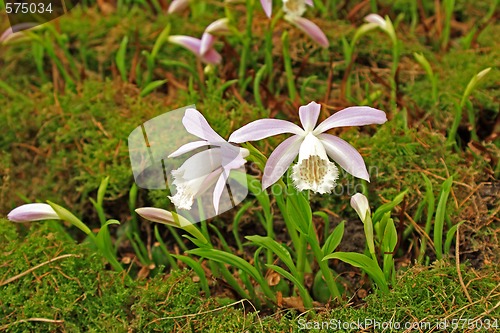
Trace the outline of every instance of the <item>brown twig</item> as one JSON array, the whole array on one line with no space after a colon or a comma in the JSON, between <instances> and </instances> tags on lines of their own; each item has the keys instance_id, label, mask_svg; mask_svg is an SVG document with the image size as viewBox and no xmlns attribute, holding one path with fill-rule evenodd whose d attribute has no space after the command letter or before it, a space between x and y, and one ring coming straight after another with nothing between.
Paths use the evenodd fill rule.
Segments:
<instances>
[{"instance_id":1,"label":"brown twig","mask_svg":"<svg viewBox=\"0 0 500 333\"><path fill-rule=\"evenodd\" d=\"M455 254L456 258L455 259L457 272L460 284L462 287L466 296L470 303L474 303L473 302L464 283L462 276L460 267L459 250L459 243L460 245L459 236L459 231L460 225L457 225L456 238Z\"/></svg>"},{"instance_id":2,"label":"brown twig","mask_svg":"<svg viewBox=\"0 0 500 333\"><path fill-rule=\"evenodd\" d=\"M54 323L59 324L64 323L64 320L55 320L44 318L27 318L29 319L24 319L2 326L0 326L0 331L4 331L5 330L11 326L21 323L30 322L39 322Z\"/></svg>"},{"instance_id":3,"label":"brown twig","mask_svg":"<svg viewBox=\"0 0 500 333\"><path fill-rule=\"evenodd\" d=\"M70 257L77 257L77 258L81 257L80 255L70 254L66 254L54 258L47 261L31 268L23 272L0 283L0 287L5 285L18 279L32 272L41 267L56 261L62 259Z\"/></svg>"}]
</instances>

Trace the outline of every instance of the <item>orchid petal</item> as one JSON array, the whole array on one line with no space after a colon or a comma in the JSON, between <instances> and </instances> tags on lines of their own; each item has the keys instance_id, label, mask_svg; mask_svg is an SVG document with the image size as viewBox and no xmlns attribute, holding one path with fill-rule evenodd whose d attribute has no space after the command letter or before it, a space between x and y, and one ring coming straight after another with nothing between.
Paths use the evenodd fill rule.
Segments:
<instances>
[{"instance_id":1,"label":"orchid petal","mask_svg":"<svg viewBox=\"0 0 500 333\"><path fill-rule=\"evenodd\" d=\"M201 56L201 61L205 63L215 65L220 63L222 59L222 57L217 51L213 49L209 49L206 53Z\"/></svg>"},{"instance_id":2,"label":"orchid petal","mask_svg":"<svg viewBox=\"0 0 500 333\"><path fill-rule=\"evenodd\" d=\"M183 227L185 220L181 219L175 220L173 214L169 211L163 209L151 207L141 207L143 208L138 208L134 211L142 217L150 221L160 223L179 228Z\"/></svg>"},{"instance_id":3,"label":"orchid petal","mask_svg":"<svg viewBox=\"0 0 500 333\"><path fill-rule=\"evenodd\" d=\"M60 218L53 208L49 205L44 203L32 203L20 206L12 210L7 216L10 221L17 222L26 222L43 220L52 219L60 219Z\"/></svg>"},{"instance_id":4,"label":"orchid petal","mask_svg":"<svg viewBox=\"0 0 500 333\"><path fill-rule=\"evenodd\" d=\"M6 42L11 39L15 38L17 36L21 36L24 34L18 34L18 32L22 32L21 31L30 29L40 24L38 23L29 22L25 23L20 23L8 28L8 29L4 31L0 37L0 43Z\"/></svg>"},{"instance_id":5,"label":"orchid petal","mask_svg":"<svg viewBox=\"0 0 500 333\"><path fill-rule=\"evenodd\" d=\"M319 134L333 128L345 126L361 126L373 124L382 124L386 122L387 118L385 112L366 106L358 106L354 107L349 107L335 113L317 126L313 133L315 134Z\"/></svg>"},{"instance_id":6,"label":"orchid petal","mask_svg":"<svg viewBox=\"0 0 500 333\"><path fill-rule=\"evenodd\" d=\"M207 140L211 144L220 144L225 142L225 140L211 128L207 121L201 113L195 109L189 107L186 111L184 116L182 120L183 125L189 133L194 135L202 139Z\"/></svg>"},{"instance_id":7,"label":"orchid petal","mask_svg":"<svg viewBox=\"0 0 500 333\"><path fill-rule=\"evenodd\" d=\"M175 178L174 182L180 182L193 180L205 177L221 166L221 148L211 148L197 153L190 157L177 169L172 171Z\"/></svg>"},{"instance_id":8,"label":"orchid petal","mask_svg":"<svg viewBox=\"0 0 500 333\"><path fill-rule=\"evenodd\" d=\"M286 15L285 18L287 20L305 33L321 46L328 49L329 43L327 38L323 32L316 24L309 20L305 18L299 16L293 15Z\"/></svg>"},{"instance_id":9,"label":"orchid petal","mask_svg":"<svg viewBox=\"0 0 500 333\"><path fill-rule=\"evenodd\" d=\"M314 7L314 5L313 0L305 0L305 3L310 6L313 7Z\"/></svg>"},{"instance_id":10,"label":"orchid petal","mask_svg":"<svg viewBox=\"0 0 500 333\"><path fill-rule=\"evenodd\" d=\"M200 55L201 40L190 36L177 35L173 35L168 38L168 41L174 44L180 45L181 46L189 50L195 54Z\"/></svg>"},{"instance_id":11,"label":"orchid petal","mask_svg":"<svg viewBox=\"0 0 500 333\"><path fill-rule=\"evenodd\" d=\"M364 195L360 193L357 193L351 197L350 203L352 207L357 213L361 220L364 222L366 218L368 212L369 215L370 213L370 209L368 199Z\"/></svg>"},{"instance_id":12,"label":"orchid petal","mask_svg":"<svg viewBox=\"0 0 500 333\"><path fill-rule=\"evenodd\" d=\"M305 106L301 106L299 109L299 115L302 126L306 132L312 131L316 125L320 113L321 105L315 102L310 102L309 104Z\"/></svg>"},{"instance_id":13,"label":"orchid petal","mask_svg":"<svg viewBox=\"0 0 500 333\"><path fill-rule=\"evenodd\" d=\"M209 145L208 141L194 141L183 145L175 151L169 155L168 154L168 158L178 157L179 156L186 153L201 147Z\"/></svg>"},{"instance_id":14,"label":"orchid petal","mask_svg":"<svg viewBox=\"0 0 500 333\"><path fill-rule=\"evenodd\" d=\"M277 146L271 155L270 155L266 164L262 181L262 188L265 189L273 184L286 172L290 165L298 154L301 144L304 138L298 135L295 135L287 139Z\"/></svg>"},{"instance_id":15,"label":"orchid petal","mask_svg":"<svg viewBox=\"0 0 500 333\"><path fill-rule=\"evenodd\" d=\"M180 12L187 8L189 5L189 0L173 0L170 5L168 9L168 13L171 14Z\"/></svg>"},{"instance_id":16,"label":"orchid petal","mask_svg":"<svg viewBox=\"0 0 500 333\"><path fill-rule=\"evenodd\" d=\"M209 33L208 32L204 32L201 39L200 50L200 55L205 55L212 47L215 41L215 37Z\"/></svg>"},{"instance_id":17,"label":"orchid petal","mask_svg":"<svg viewBox=\"0 0 500 333\"><path fill-rule=\"evenodd\" d=\"M372 14L374 13L370 14L364 18L367 22L376 24L378 26L382 29L386 29L387 25L387 24L386 20L379 15L377 14Z\"/></svg>"},{"instance_id":18,"label":"orchid petal","mask_svg":"<svg viewBox=\"0 0 500 333\"><path fill-rule=\"evenodd\" d=\"M298 135L302 135L306 132L298 126L288 121L276 119L262 119L251 122L232 133L228 141L230 142L239 143L258 140L272 136L285 133L290 133Z\"/></svg>"},{"instance_id":19,"label":"orchid petal","mask_svg":"<svg viewBox=\"0 0 500 333\"><path fill-rule=\"evenodd\" d=\"M264 11L268 18L270 18L272 14L272 0L260 0L262 6Z\"/></svg>"},{"instance_id":20,"label":"orchid petal","mask_svg":"<svg viewBox=\"0 0 500 333\"><path fill-rule=\"evenodd\" d=\"M369 181L369 175L364 160L357 150L348 143L338 137L328 134L323 133L318 136L324 147L328 156L342 167L346 171L356 177Z\"/></svg>"},{"instance_id":21,"label":"orchid petal","mask_svg":"<svg viewBox=\"0 0 500 333\"><path fill-rule=\"evenodd\" d=\"M205 33L211 33L209 34L224 32L229 32L229 19L227 18L223 18L217 20L213 22L205 29Z\"/></svg>"},{"instance_id":22,"label":"orchid petal","mask_svg":"<svg viewBox=\"0 0 500 333\"><path fill-rule=\"evenodd\" d=\"M213 203L215 212L217 215L221 197L226 186L227 178L228 180L230 170L225 171L227 170L224 169L220 175L215 186L213 194Z\"/></svg>"}]
</instances>

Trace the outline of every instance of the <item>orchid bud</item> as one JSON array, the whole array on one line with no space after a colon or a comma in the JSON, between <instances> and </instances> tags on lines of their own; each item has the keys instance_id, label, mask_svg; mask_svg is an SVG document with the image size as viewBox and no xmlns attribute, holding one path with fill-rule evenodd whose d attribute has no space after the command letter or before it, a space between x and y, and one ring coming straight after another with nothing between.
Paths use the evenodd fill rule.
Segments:
<instances>
[{"instance_id":1,"label":"orchid bud","mask_svg":"<svg viewBox=\"0 0 500 333\"><path fill-rule=\"evenodd\" d=\"M371 213L369 205L368 200L364 195L360 193L357 193L351 197L351 201L350 202L353 209L355 210L362 221L365 222L368 213L369 216Z\"/></svg>"},{"instance_id":2,"label":"orchid bud","mask_svg":"<svg viewBox=\"0 0 500 333\"><path fill-rule=\"evenodd\" d=\"M33 203L20 206L14 209L9 213L7 217L10 221L15 222L27 222L43 220L56 219L60 219L60 218L53 208L49 205L44 203Z\"/></svg>"}]
</instances>

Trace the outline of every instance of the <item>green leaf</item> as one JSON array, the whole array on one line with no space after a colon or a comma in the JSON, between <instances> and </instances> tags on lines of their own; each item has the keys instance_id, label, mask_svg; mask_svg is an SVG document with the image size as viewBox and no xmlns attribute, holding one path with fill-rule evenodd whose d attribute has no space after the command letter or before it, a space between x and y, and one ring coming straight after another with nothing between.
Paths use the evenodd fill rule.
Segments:
<instances>
[{"instance_id":1,"label":"green leaf","mask_svg":"<svg viewBox=\"0 0 500 333\"><path fill-rule=\"evenodd\" d=\"M218 250L215 249L199 248L187 251L187 253L195 255L213 260L217 262L224 263L242 270L256 280L259 284L266 283L260 273L256 268L251 265L243 259L233 254Z\"/></svg>"},{"instance_id":2,"label":"green leaf","mask_svg":"<svg viewBox=\"0 0 500 333\"><path fill-rule=\"evenodd\" d=\"M382 205L374 212L372 220L374 224L375 223L379 222L385 213L392 211L393 208L400 204L404 197L408 191L408 189L407 189L400 193L390 202Z\"/></svg>"},{"instance_id":3,"label":"green leaf","mask_svg":"<svg viewBox=\"0 0 500 333\"><path fill-rule=\"evenodd\" d=\"M156 80L158 81L154 81L147 84L145 88L141 91L140 96L143 97L147 96L149 94L157 88L161 86L167 82L167 80Z\"/></svg>"},{"instance_id":4,"label":"green leaf","mask_svg":"<svg viewBox=\"0 0 500 333\"><path fill-rule=\"evenodd\" d=\"M127 82L127 73L125 60L126 58L126 52L128 41L128 36L125 36L122 41L119 48L115 58L117 67L124 82Z\"/></svg>"},{"instance_id":5,"label":"green leaf","mask_svg":"<svg viewBox=\"0 0 500 333\"><path fill-rule=\"evenodd\" d=\"M258 245L262 246L271 251L278 256L281 260L288 268L293 275L297 275L297 271L294 263L290 254L287 249L277 242L269 237L264 237L257 235L253 236L246 236L245 238Z\"/></svg>"},{"instance_id":6,"label":"green leaf","mask_svg":"<svg viewBox=\"0 0 500 333\"><path fill-rule=\"evenodd\" d=\"M80 220L74 215L66 209L50 201L46 201L54 210L60 218L62 220L69 222L74 226L78 228L86 234L88 235L92 235L93 237L93 234L89 228Z\"/></svg>"},{"instance_id":7,"label":"green leaf","mask_svg":"<svg viewBox=\"0 0 500 333\"><path fill-rule=\"evenodd\" d=\"M286 208L289 219L299 228L297 229L307 236L309 233L309 227L312 223L312 213L311 208L308 201L302 192L298 192L294 190L290 190L291 185L289 188L289 194L286 199Z\"/></svg>"},{"instance_id":8,"label":"green leaf","mask_svg":"<svg viewBox=\"0 0 500 333\"><path fill-rule=\"evenodd\" d=\"M384 274L377 263L373 260L363 254L351 252L337 252L332 254L325 256L323 260L334 259L338 259L343 261L356 267L360 268L368 274L374 281L380 289L384 292L389 292L389 290Z\"/></svg>"},{"instance_id":9,"label":"green leaf","mask_svg":"<svg viewBox=\"0 0 500 333\"><path fill-rule=\"evenodd\" d=\"M337 248L341 241L344 233L344 221L342 221L333 231L329 236L325 242L322 248L323 255L326 256L332 253Z\"/></svg>"},{"instance_id":10,"label":"green leaf","mask_svg":"<svg viewBox=\"0 0 500 333\"><path fill-rule=\"evenodd\" d=\"M101 206L102 207L106 190L109 183L109 175L102 180L98 189L97 196L97 204Z\"/></svg>"},{"instance_id":11,"label":"green leaf","mask_svg":"<svg viewBox=\"0 0 500 333\"><path fill-rule=\"evenodd\" d=\"M275 271L292 282L297 288L298 289L302 299L305 308L307 309L311 309L312 307L312 300L310 295L308 291L300 281L293 275L286 271L282 268L278 266L266 264L266 267L273 269Z\"/></svg>"},{"instance_id":12,"label":"green leaf","mask_svg":"<svg viewBox=\"0 0 500 333\"><path fill-rule=\"evenodd\" d=\"M200 284L202 289L205 293L206 297L210 296L210 291L207 278L203 269L200 263L191 258L187 256L181 255L173 255L171 256L181 261L190 267L197 274L200 279Z\"/></svg>"},{"instance_id":13,"label":"green leaf","mask_svg":"<svg viewBox=\"0 0 500 333\"><path fill-rule=\"evenodd\" d=\"M450 193L453 180L453 177L450 177L443 183L436 212L434 227L434 243L436 254L437 259L441 259L443 254L442 252L443 250L442 244L443 238L443 231L445 219L446 207L448 197Z\"/></svg>"},{"instance_id":14,"label":"green leaf","mask_svg":"<svg viewBox=\"0 0 500 333\"><path fill-rule=\"evenodd\" d=\"M167 40L170 34L171 27L170 23L165 26L165 27L160 34L156 40L152 50L151 55L152 60L156 59L156 57L161 47Z\"/></svg>"}]
</instances>

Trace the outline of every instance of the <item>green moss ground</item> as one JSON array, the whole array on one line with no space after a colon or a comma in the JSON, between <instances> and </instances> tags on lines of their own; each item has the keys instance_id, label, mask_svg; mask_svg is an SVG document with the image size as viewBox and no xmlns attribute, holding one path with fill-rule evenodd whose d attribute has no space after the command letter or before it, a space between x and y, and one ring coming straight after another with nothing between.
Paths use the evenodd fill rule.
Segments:
<instances>
[{"instance_id":1,"label":"green moss ground","mask_svg":"<svg viewBox=\"0 0 500 333\"><path fill-rule=\"evenodd\" d=\"M344 69L341 37L353 38L354 26L361 24L362 14L351 21L318 20L332 42L329 51L321 50L304 39L300 31L290 30L294 68L302 68L296 82L304 104L311 100L324 101L322 117L339 108L368 100L371 92L382 93L369 104L387 111L390 121L382 126L344 129L334 132L360 150L372 175L367 194L373 207L386 202L406 188L410 192L392 217L407 228L425 194L422 172L430 178L437 197L443 181L452 174L455 180L447 209L448 226L465 220L461 230L462 278L472 301L467 299L452 257L427 267L415 266L408 259L414 257L411 239L402 243L397 283L387 295L360 289L349 290L354 297L335 307L302 314L289 310L254 312L251 304L228 298L204 298L192 271L175 271L132 282L113 272L76 232L55 222L15 225L2 218L13 208L25 202L50 200L65 205L92 227L99 225L88 198L94 197L102 177L111 176L104 207L110 218L116 218L125 224L129 221L128 194L133 182L126 143L129 133L144 121L179 107L195 103L216 131L226 138L238 127L258 118L270 116L297 121L297 105L288 100L279 41L274 48L276 95L269 94L261 83L261 94L266 108L257 107L251 87L240 96L238 88L221 91L222 84L233 78L238 59L225 44L226 66L203 84L184 67L167 65L161 61L177 60L197 69L194 57L180 47L166 44L161 50L153 79L169 79L168 83L145 97L140 96L141 89L134 83L121 82L114 57L124 36L129 37L125 66L131 67L141 50L150 50L167 22L172 22L173 32L199 36L212 19L208 16L167 17L154 14L149 7L131 6L106 17L95 7L78 7L58 21L59 41L47 29L37 33L58 48L58 55L76 83L71 90L45 54L43 78L33 60L34 42L27 41L0 46L0 122L5 128L0 138L0 331L13 332L247 332L297 332L305 321L363 322L367 319L398 322L439 321L445 317L483 320L500 316L497 263L500 258L498 235L498 177L499 173L498 112L500 72L496 66L469 99L481 129L481 142L472 145L467 142L468 124L464 111L459 150L446 145L446 136L454 117L454 108L471 77L486 67L498 65L500 26L494 21L478 36L477 45L465 50L461 45L465 26L455 28L449 51L439 51L434 41L428 44L420 28L411 34L408 0L397 0L393 6L379 0L380 7L406 13L397 31L402 45L399 79L400 105L406 112L391 109L383 83L388 77L391 60L390 43L380 31L363 37L356 49L357 59L353 69L353 101L343 101L339 90ZM340 178L339 196L313 198L317 208L340 214L342 219L358 219L347 202L361 182L348 176ZM469 28L488 10L488 1L469 2L457 1L456 18ZM438 77L439 103L432 102L430 82L413 57L413 52L424 52ZM164 191L140 191L138 206L171 207ZM253 61L260 64L264 60L262 32L268 22L259 16L255 28ZM61 255L71 255L48 264L5 284L7 280ZM282 137L256 143L267 155ZM333 59L332 93L326 97L329 63ZM216 223L225 235L231 232L225 215ZM301 87L311 75L316 75L305 89ZM236 37L227 36L230 45L238 44ZM173 248L171 235L166 235L167 244ZM249 215L250 223L257 223L254 215ZM277 29L284 30L290 26L279 24ZM433 7L424 8L430 17ZM77 244L67 233L82 241Z\"/></svg>"},{"instance_id":2,"label":"green moss ground","mask_svg":"<svg viewBox=\"0 0 500 333\"><path fill-rule=\"evenodd\" d=\"M86 243L77 244L66 236L55 222L36 223L31 226L17 225L5 220L0 220L0 321L0 331L11 332L165 332L263 332L295 332L305 325L316 325L315 322L364 322L368 317L379 322L409 322L428 321L434 325L446 314L451 318L479 318L484 321L500 316L498 285L499 281L498 266L489 266L480 271L476 271L462 264L462 275L473 303L469 303L459 282L455 266L440 262L431 267L415 267L401 273L397 284L390 294L369 295L363 304L353 307L345 305L332 310L320 309L315 315L311 312L301 316L287 310L270 315L254 312L251 304L227 299L206 299L200 295L200 288L193 280L193 274L188 271L175 271L168 275L159 275L152 279L126 282L121 275L105 269L102 259L90 249ZM7 280L27 271L24 275L9 282ZM329 330L310 330L314 332L326 332ZM53 259L67 255L61 259Z\"/></svg>"}]
</instances>

